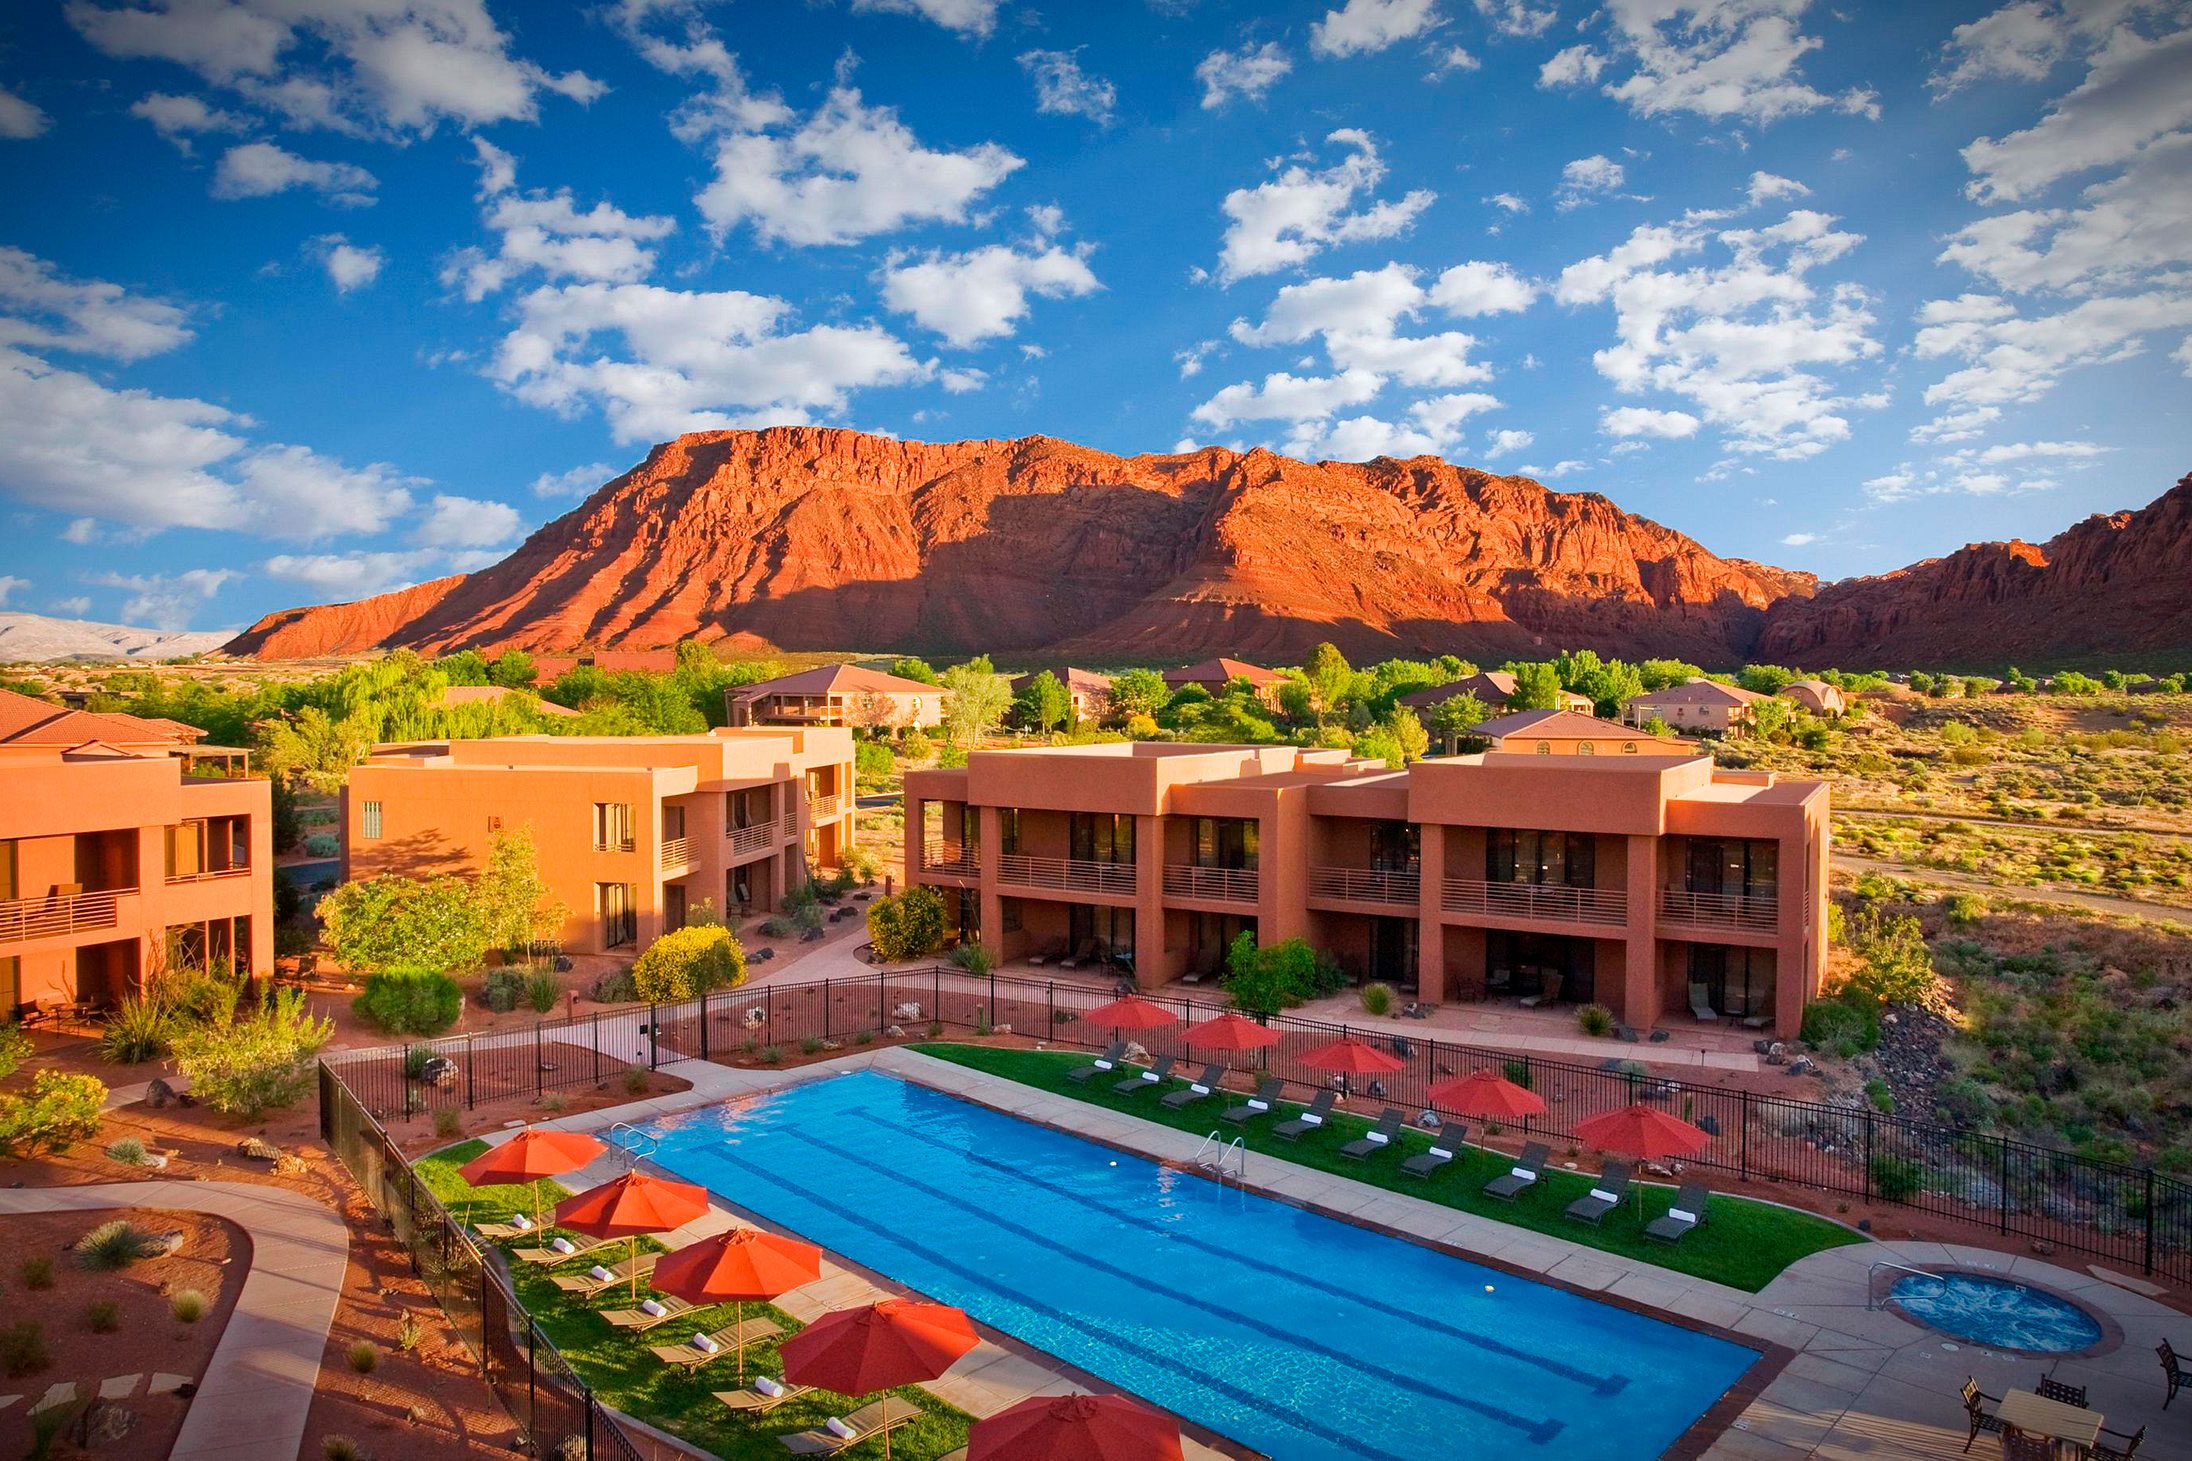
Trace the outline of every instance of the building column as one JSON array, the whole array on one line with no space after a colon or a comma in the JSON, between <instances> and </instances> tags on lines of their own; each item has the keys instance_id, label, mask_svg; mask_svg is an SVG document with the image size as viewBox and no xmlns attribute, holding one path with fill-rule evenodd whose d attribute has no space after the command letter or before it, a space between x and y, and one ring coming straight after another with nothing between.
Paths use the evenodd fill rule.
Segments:
<instances>
[{"instance_id":1,"label":"building column","mask_svg":"<svg viewBox=\"0 0 2192 1461\"><path fill-rule=\"evenodd\" d=\"M997 890L1001 853L1001 842L999 808L984 805L977 808L978 915L980 938L985 947L995 956L1001 949L1002 925L1002 899Z\"/></svg>"},{"instance_id":2,"label":"building column","mask_svg":"<svg viewBox=\"0 0 2192 1461\"><path fill-rule=\"evenodd\" d=\"M1135 905L1135 982L1139 988L1153 988L1170 982L1179 976L1177 951L1166 946L1167 932L1163 899L1164 819L1160 816L1136 816L1135 825L1136 900Z\"/></svg>"},{"instance_id":3,"label":"building column","mask_svg":"<svg viewBox=\"0 0 2192 1461\"><path fill-rule=\"evenodd\" d=\"M1632 1027L1646 1033L1656 1027L1660 1013L1657 944L1658 838L1650 835L1630 835L1627 839L1627 869L1626 888L1628 908L1625 950L1623 1021Z\"/></svg>"},{"instance_id":4,"label":"building column","mask_svg":"<svg viewBox=\"0 0 2192 1461\"><path fill-rule=\"evenodd\" d=\"M927 800L908 791L903 797L904 833L902 845L903 861L900 871L902 883L909 888L918 885L926 816Z\"/></svg>"},{"instance_id":5,"label":"building column","mask_svg":"<svg viewBox=\"0 0 2192 1461\"><path fill-rule=\"evenodd\" d=\"M1309 933L1306 900L1308 853L1308 831L1306 815L1296 815L1282 829L1277 818L1257 818L1259 854L1257 917L1259 945L1272 944Z\"/></svg>"},{"instance_id":6,"label":"building column","mask_svg":"<svg viewBox=\"0 0 2192 1461\"><path fill-rule=\"evenodd\" d=\"M1441 915L1442 892L1446 861L1446 828L1437 824L1425 824L1419 828L1419 900L1418 911L1419 971L1419 1001L1426 1003L1443 1003L1447 998L1446 926Z\"/></svg>"}]
</instances>

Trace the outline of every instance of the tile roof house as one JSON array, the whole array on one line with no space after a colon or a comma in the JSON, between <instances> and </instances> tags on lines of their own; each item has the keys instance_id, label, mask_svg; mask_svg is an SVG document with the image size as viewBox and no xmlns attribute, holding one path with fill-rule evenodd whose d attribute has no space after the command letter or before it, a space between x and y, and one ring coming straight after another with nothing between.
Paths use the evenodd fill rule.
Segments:
<instances>
[{"instance_id":1,"label":"tile roof house","mask_svg":"<svg viewBox=\"0 0 2192 1461\"><path fill-rule=\"evenodd\" d=\"M840 662L726 690L726 708L729 725L852 726L876 725L933 727L940 723L944 692L938 686Z\"/></svg>"},{"instance_id":2,"label":"tile roof house","mask_svg":"<svg viewBox=\"0 0 2192 1461\"><path fill-rule=\"evenodd\" d=\"M1220 656L1166 671L1163 676L1167 689L1175 692L1189 685L1199 686L1215 698L1234 680L1244 680L1254 687L1259 698L1266 703L1275 703L1278 687L1285 683L1287 677L1279 672L1234 659Z\"/></svg>"},{"instance_id":3,"label":"tile roof house","mask_svg":"<svg viewBox=\"0 0 2192 1461\"><path fill-rule=\"evenodd\" d=\"M1075 719L1099 719L1108 711L1111 677L1092 671L1069 666L1048 667L1048 672L1058 679L1067 692ZM1045 671L1037 669L1010 680L1010 689L1017 696Z\"/></svg>"},{"instance_id":4,"label":"tile roof house","mask_svg":"<svg viewBox=\"0 0 2192 1461\"><path fill-rule=\"evenodd\" d=\"M1695 755L1698 748L1672 737L1659 737L1640 733L1636 728L1568 710L1534 709L1489 719L1475 727L1475 734L1489 740L1493 750L1512 753L1578 755Z\"/></svg>"},{"instance_id":5,"label":"tile roof house","mask_svg":"<svg viewBox=\"0 0 2192 1461\"><path fill-rule=\"evenodd\" d=\"M1633 697L1623 704L1623 720L1633 725L1643 725L1656 717L1678 731L1739 736L1752 718L1752 705L1769 697L1734 685L1700 678Z\"/></svg>"},{"instance_id":6,"label":"tile roof house","mask_svg":"<svg viewBox=\"0 0 2192 1461\"><path fill-rule=\"evenodd\" d=\"M1506 671L1486 670L1449 683L1416 691L1398 698L1397 703L1419 709L1432 707L1460 695L1472 695L1489 708L1503 708L1510 704L1518 688L1515 675ZM1559 708L1590 714L1594 703L1587 697L1575 692L1563 690L1559 694Z\"/></svg>"}]
</instances>

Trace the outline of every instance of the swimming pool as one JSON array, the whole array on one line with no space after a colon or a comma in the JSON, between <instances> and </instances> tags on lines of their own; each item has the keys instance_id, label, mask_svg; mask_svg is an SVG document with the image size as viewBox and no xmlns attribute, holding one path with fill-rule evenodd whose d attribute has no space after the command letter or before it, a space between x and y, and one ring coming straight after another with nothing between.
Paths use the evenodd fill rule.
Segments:
<instances>
[{"instance_id":1,"label":"swimming pool","mask_svg":"<svg viewBox=\"0 0 2192 1461\"><path fill-rule=\"evenodd\" d=\"M769 1221L938 1299L1067 1362L1274 1457L1496 1457L1629 1458L1659 1455L1757 1360L1759 1352L1176 1171L884 1075L862 1072L825 1078L743 1105L713 1108L657 1123L653 1160Z\"/></svg>"}]
</instances>

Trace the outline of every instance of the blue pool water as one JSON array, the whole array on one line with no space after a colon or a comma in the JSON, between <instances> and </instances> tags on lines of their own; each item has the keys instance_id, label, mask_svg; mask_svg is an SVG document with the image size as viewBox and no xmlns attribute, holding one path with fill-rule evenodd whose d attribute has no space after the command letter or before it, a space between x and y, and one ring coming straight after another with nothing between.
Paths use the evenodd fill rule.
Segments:
<instances>
[{"instance_id":1,"label":"blue pool water","mask_svg":"<svg viewBox=\"0 0 2192 1461\"><path fill-rule=\"evenodd\" d=\"M1988 1347L2047 1353L2076 1352L2098 1343L2104 1335L2100 1323L2087 1311L2068 1301L2009 1280L1974 1274L1952 1273L1940 1276L1914 1275L1899 1280L1890 1292L1894 1301L1910 1315L1943 1332Z\"/></svg>"},{"instance_id":2,"label":"blue pool water","mask_svg":"<svg viewBox=\"0 0 2192 1461\"><path fill-rule=\"evenodd\" d=\"M662 1122L653 1160L767 1220L938 1299L1118 1386L1275 1457L1489 1457L1632 1458L1658 1455L1755 1362L1758 1352L1184 1174L883 1075L856 1072L811 1083L750 1104L712 1109Z\"/></svg>"}]
</instances>

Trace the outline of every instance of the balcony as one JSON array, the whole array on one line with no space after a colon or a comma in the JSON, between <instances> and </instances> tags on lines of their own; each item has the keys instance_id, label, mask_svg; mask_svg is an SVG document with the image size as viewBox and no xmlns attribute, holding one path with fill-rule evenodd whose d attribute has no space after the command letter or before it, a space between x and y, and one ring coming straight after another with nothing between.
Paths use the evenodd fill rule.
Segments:
<instances>
[{"instance_id":1,"label":"balcony","mask_svg":"<svg viewBox=\"0 0 2192 1461\"><path fill-rule=\"evenodd\" d=\"M694 858L691 838L682 836L665 840L660 846L658 862L660 870L665 873L691 868Z\"/></svg>"},{"instance_id":2,"label":"balcony","mask_svg":"<svg viewBox=\"0 0 2192 1461\"><path fill-rule=\"evenodd\" d=\"M1750 895L1690 892L1680 889L1669 888L1660 890L1659 917L1667 924L1767 934L1777 931L1779 918L1778 891L1761 891Z\"/></svg>"},{"instance_id":3,"label":"balcony","mask_svg":"<svg viewBox=\"0 0 2192 1461\"><path fill-rule=\"evenodd\" d=\"M974 847L937 841L926 842L922 851L920 870L925 874L972 878L978 874L978 860Z\"/></svg>"},{"instance_id":4,"label":"balcony","mask_svg":"<svg viewBox=\"0 0 2192 1461\"><path fill-rule=\"evenodd\" d=\"M0 902L0 945L117 928L119 898L137 893L134 887Z\"/></svg>"},{"instance_id":5,"label":"balcony","mask_svg":"<svg viewBox=\"0 0 2192 1461\"><path fill-rule=\"evenodd\" d=\"M636 850L636 841L630 837L620 839L599 839L595 842L593 850L597 852L628 853Z\"/></svg>"},{"instance_id":6,"label":"balcony","mask_svg":"<svg viewBox=\"0 0 2192 1461\"><path fill-rule=\"evenodd\" d=\"M1163 874L1163 892L1167 897L1252 904L1258 900L1260 893L1260 872L1252 868L1232 868L1185 865L1166 865Z\"/></svg>"},{"instance_id":7,"label":"balcony","mask_svg":"<svg viewBox=\"0 0 2192 1461\"><path fill-rule=\"evenodd\" d=\"M799 828L797 812L794 808L787 806L781 813L778 819L778 826L781 835L788 838L797 834Z\"/></svg>"},{"instance_id":8,"label":"balcony","mask_svg":"<svg viewBox=\"0 0 2192 1461\"><path fill-rule=\"evenodd\" d=\"M742 827L726 827L726 835L733 857L745 856L765 851L773 846L776 838L777 828L775 821L766 821Z\"/></svg>"},{"instance_id":9,"label":"balcony","mask_svg":"<svg viewBox=\"0 0 2192 1461\"><path fill-rule=\"evenodd\" d=\"M1399 905L1414 905L1419 903L1421 880L1419 871L1379 870L1349 867L1311 867L1309 874L1309 895L1314 898Z\"/></svg>"},{"instance_id":10,"label":"balcony","mask_svg":"<svg viewBox=\"0 0 2192 1461\"><path fill-rule=\"evenodd\" d=\"M247 864L217 869L207 869L185 873L170 873L164 876L164 883L169 886L183 885L228 879L247 878L252 870Z\"/></svg>"},{"instance_id":11,"label":"balcony","mask_svg":"<svg viewBox=\"0 0 2192 1461\"><path fill-rule=\"evenodd\" d=\"M810 820L817 823L833 820L842 815L845 809L845 800L841 795L831 794L809 797Z\"/></svg>"},{"instance_id":12,"label":"balcony","mask_svg":"<svg viewBox=\"0 0 2192 1461\"><path fill-rule=\"evenodd\" d=\"M1091 893L1133 895L1137 889L1136 867L1130 863L1114 863L1072 858L1045 857L1011 854L999 857L998 882L1017 886Z\"/></svg>"},{"instance_id":13,"label":"balcony","mask_svg":"<svg viewBox=\"0 0 2192 1461\"><path fill-rule=\"evenodd\" d=\"M1619 926L1627 922L1627 898L1624 890L1541 884L1449 878L1444 881L1441 906L1444 912L1484 914L1498 917Z\"/></svg>"}]
</instances>

